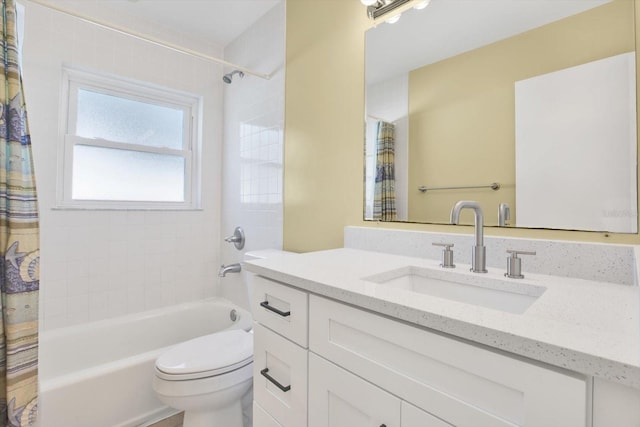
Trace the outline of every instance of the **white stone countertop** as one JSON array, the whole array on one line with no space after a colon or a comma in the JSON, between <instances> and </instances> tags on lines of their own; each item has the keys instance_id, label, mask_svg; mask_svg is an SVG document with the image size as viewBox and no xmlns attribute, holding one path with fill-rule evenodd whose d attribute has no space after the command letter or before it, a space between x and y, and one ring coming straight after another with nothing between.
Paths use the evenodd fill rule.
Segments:
<instances>
[{"instance_id":1,"label":"white stone countertop","mask_svg":"<svg viewBox=\"0 0 640 427\"><path fill-rule=\"evenodd\" d=\"M515 314L389 287L362 279L392 270L410 266L443 271L436 260L386 254L346 248L302 254L286 254L267 259L245 262L247 270L263 276L307 291L414 324L569 370L610 380L640 389L640 287L537 274L525 274L525 279L508 279L518 286L536 285L545 287L546 291L522 314ZM468 275L470 280L479 277L504 281L504 269L490 268L487 274L470 273L468 265L456 264L455 275Z\"/></svg>"}]
</instances>

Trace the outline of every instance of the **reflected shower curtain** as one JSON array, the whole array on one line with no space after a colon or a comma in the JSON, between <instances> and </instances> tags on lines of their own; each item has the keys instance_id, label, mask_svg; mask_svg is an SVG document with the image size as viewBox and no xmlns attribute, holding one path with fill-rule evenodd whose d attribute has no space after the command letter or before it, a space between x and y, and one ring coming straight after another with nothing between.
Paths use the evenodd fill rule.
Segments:
<instances>
[{"instance_id":1,"label":"reflected shower curtain","mask_svg":"<svg viewBox=\"0 0 640 427\"><path fill-rule=\"evenodd\" d=\"M36 191L31 150L18 56L15 0L2 0L3 84L0 88L1 107L0 127L0 301L3 310L0 319L0 426L30 426L35 424L37 413L38 301L39 277L39 230Z\"/></svg>"},{"instance_id":2,"label":"reflected shower curtain","mask_svg":"<svg viewBox=\"0 0 640 427\"><path fill-rule=\"evenodd\" d=\"M395 173L394 169L395 153L395 126L391 123L382 121L378 122L377 137L376 173L374 195L373 220L392 221L396 220L395 195Z\"/></svg>"}]
</instances>

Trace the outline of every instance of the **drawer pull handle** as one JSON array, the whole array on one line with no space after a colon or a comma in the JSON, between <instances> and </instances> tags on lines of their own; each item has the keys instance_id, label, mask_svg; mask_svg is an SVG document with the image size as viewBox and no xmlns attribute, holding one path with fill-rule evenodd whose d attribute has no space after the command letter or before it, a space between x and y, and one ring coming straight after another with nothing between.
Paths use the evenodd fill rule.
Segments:
<instances>
[{"instance_id":1,"label":"drawer pull handle","mask_svg":"<svg viewBox=\"0 0 640 427\"><path fill-rule=\"evenodd\" d=\"M291 312L289 311L284 312L270 305L268 301L264 301L260 303L260 306L264 307L264 308L273 312L283 317L287 317L290 316Z\"/></svg>"},{"instance_id":2,"label":"drawer pull handle","mask_svg":"<svg viewBox=\"0 0 640 427\"><path fill-rule=\"evenodd\" d=\"M261 375L262 375L282 391L285 392L289 391L291 389L291 385L285 386L284 386L268 374L269 370L268 368L264 368L264 369L260 371Z\"/></svg>"}]
</instances>

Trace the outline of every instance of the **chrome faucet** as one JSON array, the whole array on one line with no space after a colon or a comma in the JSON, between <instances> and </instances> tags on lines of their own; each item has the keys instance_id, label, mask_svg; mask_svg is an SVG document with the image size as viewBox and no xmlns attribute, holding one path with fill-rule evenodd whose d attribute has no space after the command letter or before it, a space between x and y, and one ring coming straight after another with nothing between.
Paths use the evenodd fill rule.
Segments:
<instances>
[{"instance_id":1,"label":"chrome faucet","mask_svg":"<svg viewBox=\"0 0 640 427\"><path fill-rule=\"evenodd\" d=\"M235 264L225 265L221 265L218 276L221 277L225 277L227 273L239 273L241 270L241 264L237 263L233 263Z\"/></svg>"},{"instance_id":2,"label":"chrome faucet","mask_svg":"<svg viewBox=\"0 0 640 427\"><path fill-rule=\"evenodd\" d=\"M450 218L451 224L459 224L460 213L462 209L469 208L474 210L475 238L475 244L472 249L471 271L477 273L487 273L486 266L486 249L483 242L483 214L479 203L474 201L458 201L452 209Z\"/></svg>"}]
</instances>

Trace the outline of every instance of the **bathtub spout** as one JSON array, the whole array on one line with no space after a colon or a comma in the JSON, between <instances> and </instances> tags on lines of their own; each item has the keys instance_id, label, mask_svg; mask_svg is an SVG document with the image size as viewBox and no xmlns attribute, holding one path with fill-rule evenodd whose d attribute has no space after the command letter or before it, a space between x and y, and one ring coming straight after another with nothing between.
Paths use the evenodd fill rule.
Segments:
<instances>
[{"instance_id":1,"label":"bathtub spout","mask_svg":"<svg viewBox=\"0 0 640 427\"><path fill-rule=\"evenodd\" d=\"M227 272L228 273L237 273L241 271L241 264L237 263L233 263L235 264L225 265L221 265L219 272L219 277L226 277Z\"/></svg>"}]
</instances>

